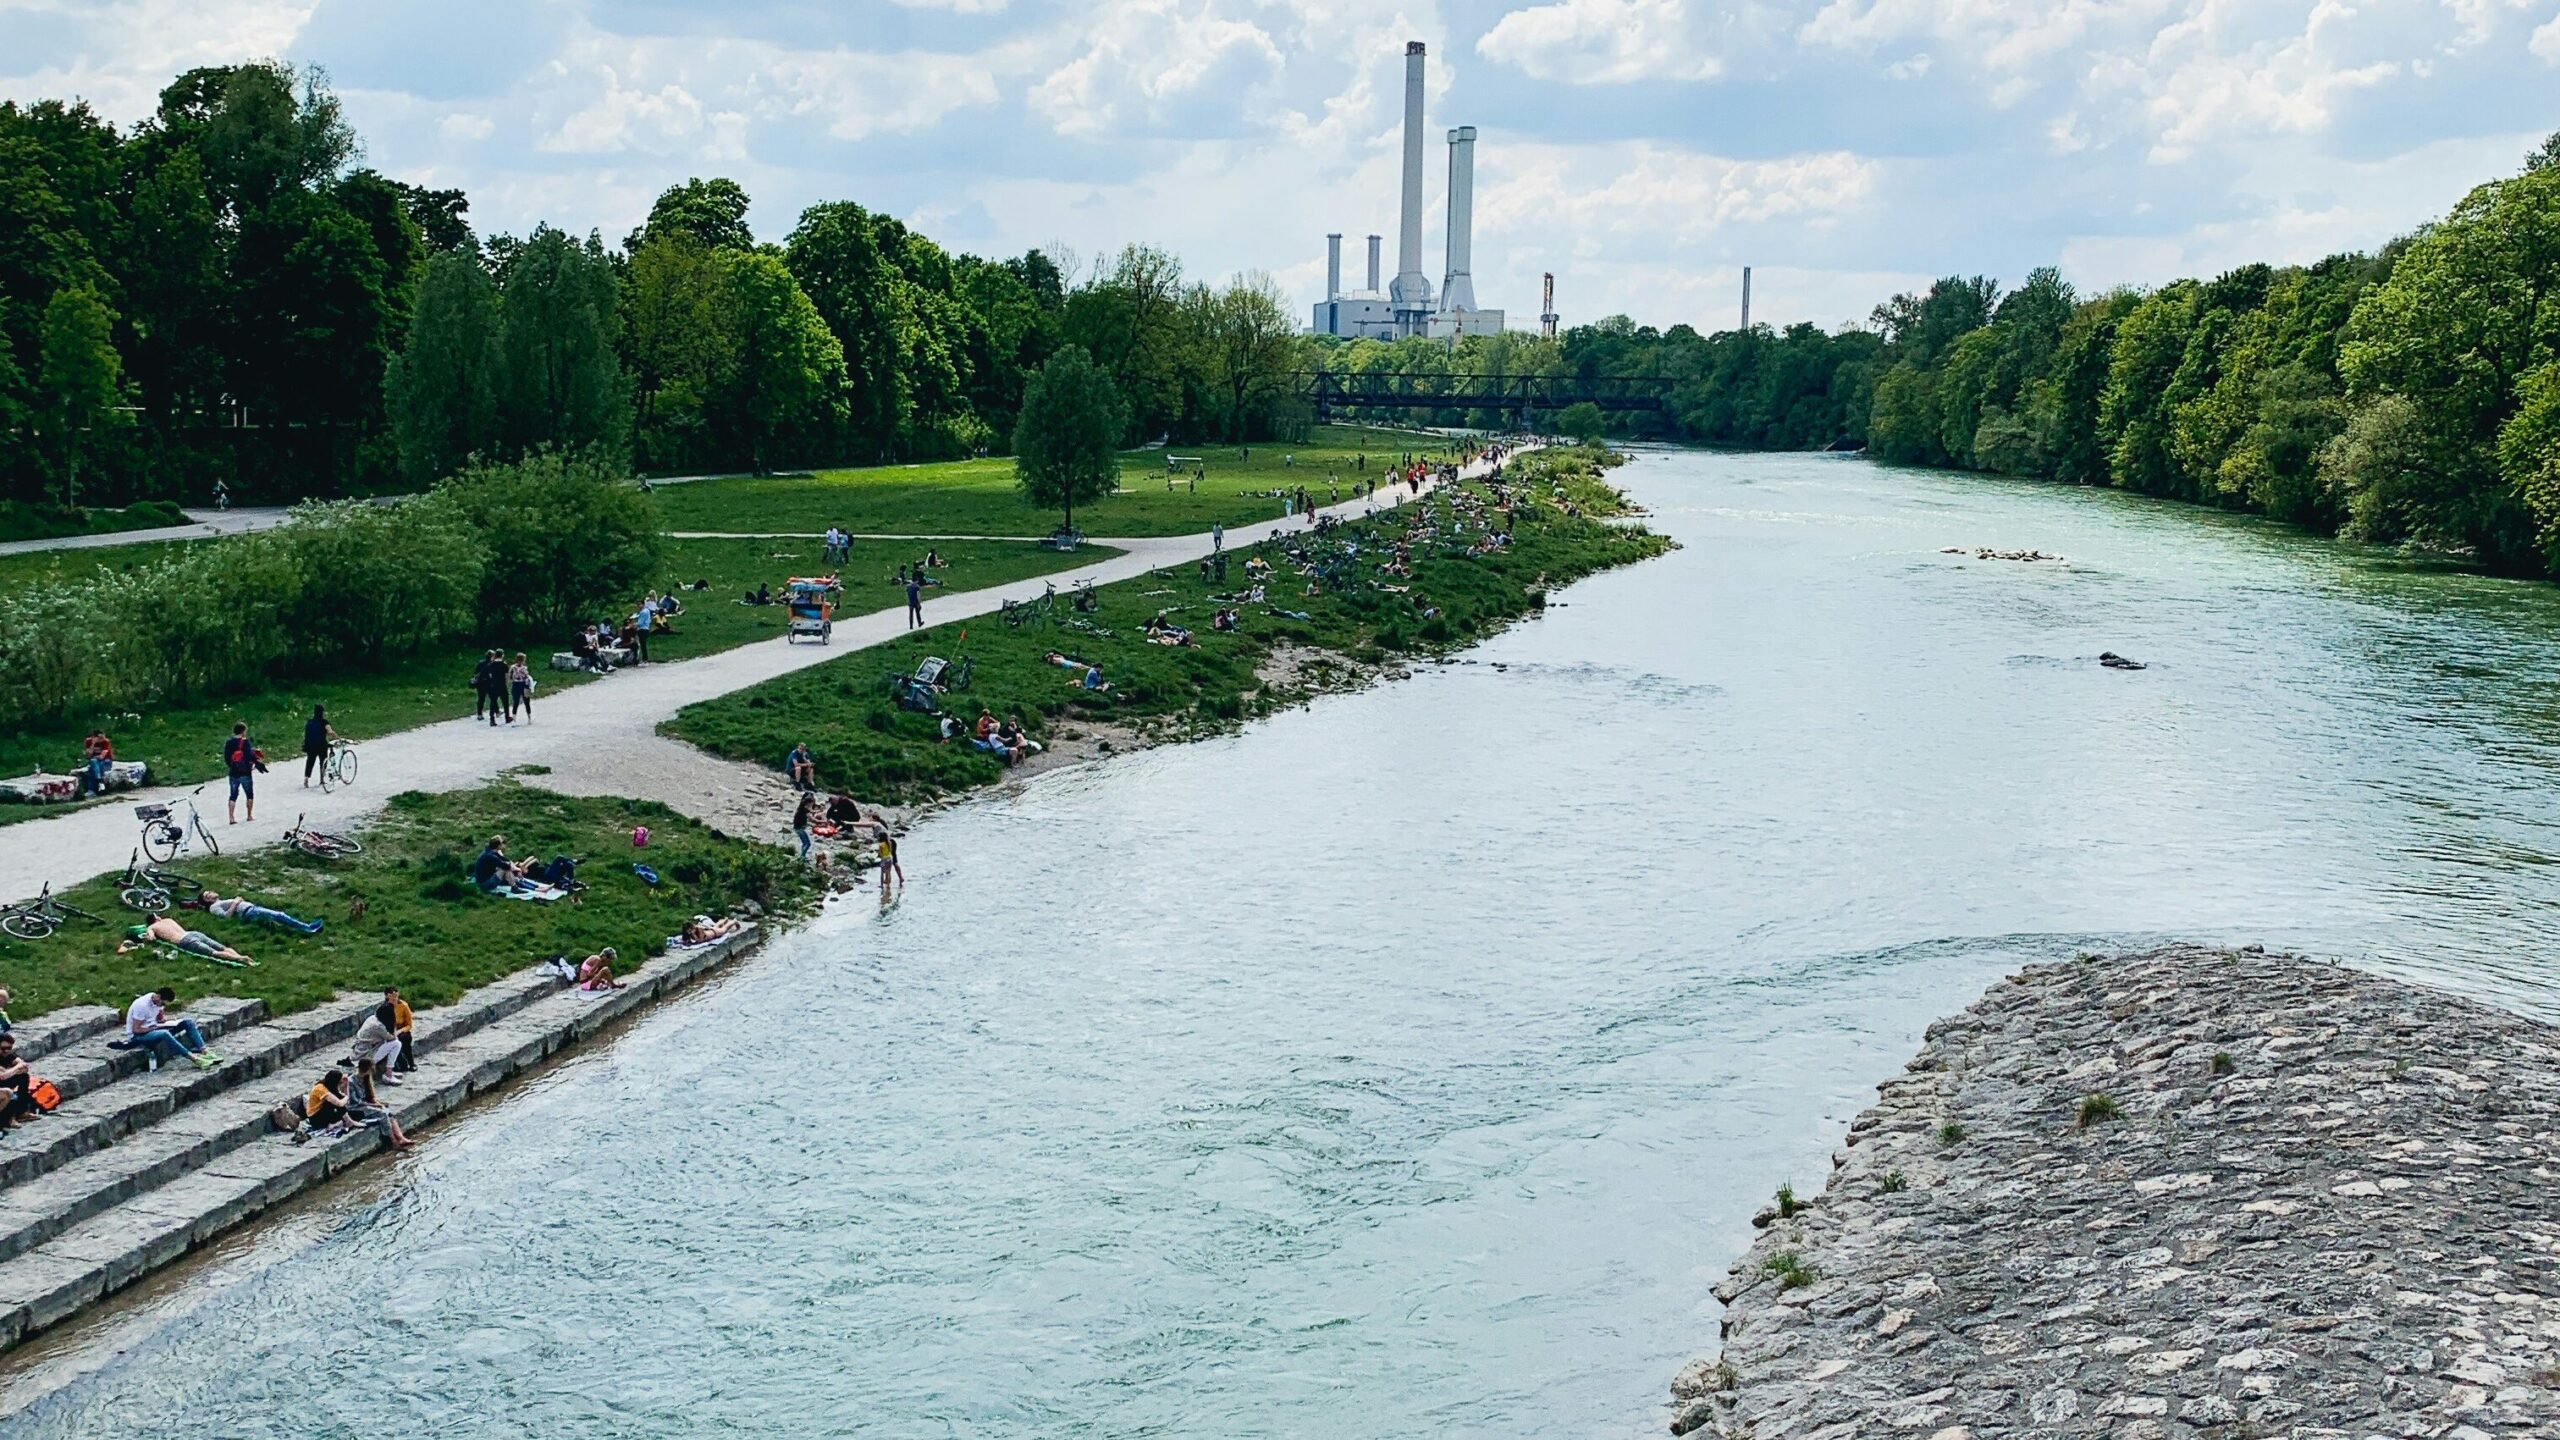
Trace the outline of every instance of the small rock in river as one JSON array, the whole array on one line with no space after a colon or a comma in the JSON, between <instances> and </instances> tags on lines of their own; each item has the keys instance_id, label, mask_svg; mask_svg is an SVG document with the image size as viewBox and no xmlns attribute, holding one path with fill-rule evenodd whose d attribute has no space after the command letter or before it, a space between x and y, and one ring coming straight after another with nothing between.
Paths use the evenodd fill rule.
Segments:
<instances>
[{"instance_id":1,"label":"small rock in river","mask_svg":"<svg viewBox=\"0 0 2560 1440\"><path fill-rule=\"evenodd\" d=\"M2099 663L2108 668L2122 670L2142 670L2147 668L2146 664L2108 650L2099 656Z\"/></svg>"}]
</instances>

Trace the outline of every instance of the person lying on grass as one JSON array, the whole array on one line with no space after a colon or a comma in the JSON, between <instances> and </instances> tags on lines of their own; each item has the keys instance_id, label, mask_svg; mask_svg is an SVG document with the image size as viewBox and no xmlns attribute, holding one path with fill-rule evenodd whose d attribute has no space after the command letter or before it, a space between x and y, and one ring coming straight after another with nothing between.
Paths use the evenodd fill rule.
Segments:
<instances>
[{"instance_id":1,"label":"person lying on grass","mask_svg":"<svg viewBox=\"0 0 2560 1440\"><path fill-rule=\"evenodd\" d=\"M285 912L260 905L243 896L224 897L209 888L199 891L196 906L215 917L270 925L293 930L305 935L318 934L323 927L323 922L315 920L305 921Z\"/></svg>"},{"instance_id":2,"label":"person lying on grass","mask_svg":"<svg viewBox=\"0 0 2560 1440\"><path fill-rule=\"evenodd\" d=\"M1144 626L1144 633L1151 642L1162 645L1177 646L1187 646L1197 644L1188 628L1172 623L1160 614L1149 619Z\"/></svg>"},{"instance_id":3,"label":"person lying on grass","mask_svg":"<svg viewBox=\"0 0 2560 1440\"><path fill-rule=\"evenodd\" d=\"M1111 683L1104 679L1100 667L1065 655L1060 652L1050 651L1044 657L1045 662L1080 674L1075 677L1075 682L1084 690L1096 693L1109 693L1112 688Z\"/></svg>"},{"instance_id":4,"label":"person lying on grass","mask_svg":"<svg viewBox=\"0 0 2560 1440\"><path fill-rule=\"evenodd\" d=\"M242 964L256 964L251 958L202 932L188 929L166 916L154 912L147 915L145 923L128 928L125 939L118 944L116 954L123 954L144 948L153 943L166 944L184 952L212 959Z\"/></svg>"}]
</instances>

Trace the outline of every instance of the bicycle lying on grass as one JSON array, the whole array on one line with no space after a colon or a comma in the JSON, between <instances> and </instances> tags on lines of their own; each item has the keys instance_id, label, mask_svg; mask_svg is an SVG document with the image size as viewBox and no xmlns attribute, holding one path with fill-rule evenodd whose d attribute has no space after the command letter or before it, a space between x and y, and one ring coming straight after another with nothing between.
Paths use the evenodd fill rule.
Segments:
<instances>
[{"instance_id":1,"label":"bicycle lying on grass","mask_svg":"<svg viewBox=\"0 0 2560 1440\"><path fill-rule=\"evenodd\" d=\"M119 899L125 906L148 913L167 913L174 896L195 897L204 889L195 878L154 865L145 865L138 849L129 861L127 870L120 879Z\"/></svg>"},{"instance_id":2,"label":"bicycle lying on grass","mask_svg":"<svg viewBox=\"0 0 2560 1440\"><path fill-rule=\"evenodd\" d=\"M0 908L0 930L18 939L32 941L48 938L58 930L67 917L103 924L104 918L73 906L51 895L49 881L36 900Z\"/></svg>"},{"instance_id":3,"label":"bicycle lying on grass","mask_svg":"<svg viewBox=\"0 0 2560 1440\"><path fill-rule=\"evenodd\" d=\"M305 817L298 815L296 825L283 836L285 845L311 857L324 860L356 856L362 852L362 845L351 838L309 829L305 823Z\"/></svg>"}]
</instances>

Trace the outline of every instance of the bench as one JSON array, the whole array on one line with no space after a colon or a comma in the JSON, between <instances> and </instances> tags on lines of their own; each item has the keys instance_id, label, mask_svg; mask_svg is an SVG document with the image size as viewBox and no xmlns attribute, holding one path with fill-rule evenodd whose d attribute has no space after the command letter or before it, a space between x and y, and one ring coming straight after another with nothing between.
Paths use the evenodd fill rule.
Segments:
<instances>
[{"instance_id":1,"label":"bench","mask_svg":"<svg viewBox=\"0 0 2560 1440\"><path fill-rule=\"evenodd\" d=\"M0 802L37 804L69 802L79 797L80 774L55 774L40 772L32 775L0 781ZM139 761L117 761L110 764L103 786L108 791L137 788L147 781L147 764Z\"/></svg>"}]
</instances>

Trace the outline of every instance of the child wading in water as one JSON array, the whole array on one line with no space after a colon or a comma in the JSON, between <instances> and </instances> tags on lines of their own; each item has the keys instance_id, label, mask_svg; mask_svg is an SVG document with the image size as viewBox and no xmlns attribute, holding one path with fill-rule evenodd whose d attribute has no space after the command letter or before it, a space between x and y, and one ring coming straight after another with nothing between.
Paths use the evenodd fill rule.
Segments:
<instances>
[{"instance_id":1,"label":"child wading in water","mask_svg":"<svg viewBox=\"0 0 2560 1440\"><path fill-rule=\"evenodd\" d=\"M877 860L881 883L880 892L884 905L891 894L893 881L902 888L904 881L903 873L899 864L895 837L884 828L877 844Z\"/></svg>"}]
</instances>

